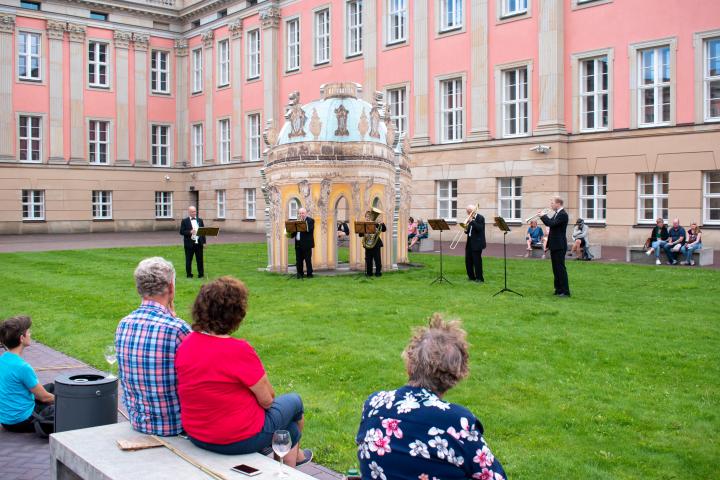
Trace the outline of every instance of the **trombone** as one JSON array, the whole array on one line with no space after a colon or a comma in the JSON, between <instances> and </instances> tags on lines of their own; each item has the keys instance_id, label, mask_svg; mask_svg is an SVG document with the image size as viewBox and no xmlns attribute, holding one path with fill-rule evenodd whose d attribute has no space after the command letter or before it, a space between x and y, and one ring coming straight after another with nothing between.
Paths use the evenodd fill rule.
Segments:
<instances>
[{"instance_id":1,"label":"trombone","mask_svg":"<svg viewBox=\"0 0 720 480\"><path fill-rule=\"evenodd\" d=\"M544 208L539 214L537 213L529 217L525 220L525 223L529 224L532 220L539 218L545 215L547 215L551 212L551 208Z\"/></svg>"},{"instance_id":2,"label":"trombone","mask_svg":"<svg viewBox=\"0 0 720 480\"><path fill-rule=\"evenodd\" d=\"M479 209L479 202L473 210L467 217L464 222L459 223L461 230L457 232L451 243L449 248L453 250L457 247L461 239L466 232L470 221L474 218L477 213Z\"/></svg>"}]
</instances>

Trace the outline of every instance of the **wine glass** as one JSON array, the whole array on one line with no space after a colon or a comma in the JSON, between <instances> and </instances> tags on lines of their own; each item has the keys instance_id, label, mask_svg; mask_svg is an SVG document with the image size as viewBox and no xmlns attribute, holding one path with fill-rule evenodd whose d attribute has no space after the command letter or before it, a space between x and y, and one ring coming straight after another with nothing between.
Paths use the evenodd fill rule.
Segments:
<instances>
[{"instance_id":1,"label":"wine glass","mask_svg":"<svg viewBox=\"0 0 720 480\"><path fill-rule=\"evenodd\" d=\"M103 353L106 361L109 365L108 378L117 378L112 374L113 366L117 361L117 357L116 350L114 345L107 345L104 349Z\"/></svg>"},{"instance_id":2,"label":"wine glass","mask_svg":"<svg viewBox=\"0 0 720 480\"><path fill-rule=\"evenodd\" d=\"M274 432L272 439L272 447L275 454L281 458L281 469L277 476L281 478L287 478L288 474L285 469L284 462L284 456L288 454L292 447L290 433L286 430L278 430Z\"/></svg>"}]
</instances>

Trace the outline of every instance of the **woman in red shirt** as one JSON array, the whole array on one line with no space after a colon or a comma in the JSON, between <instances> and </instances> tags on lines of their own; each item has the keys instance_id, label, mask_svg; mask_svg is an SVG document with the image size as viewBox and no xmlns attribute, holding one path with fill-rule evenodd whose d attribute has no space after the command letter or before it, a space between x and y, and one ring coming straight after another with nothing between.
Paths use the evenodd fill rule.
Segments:
<instances>
[{"instance_id":1,"label":"woman in red shirt","mask_svg":"<svg viewBox=\"0 0 720 480\"><path fill-rule=\"evenodd\" d=\"M292 466L308 463L312 457L312 451L299 449L299 442L304 423L302 399L295 393L276 396L262 363L251 345L243 339L232 338L230 334L236 330L246 315L248 294L246 286L237 279L227 276L203 285L193 305L193 332L184 339L177 352L176 364L182 423L191 441L197 446L217 453L233 455L260 452L271 446L273 432L286 429L291 433L293 448L285 457L285 463Z\"/></svg>"}]
</instances>

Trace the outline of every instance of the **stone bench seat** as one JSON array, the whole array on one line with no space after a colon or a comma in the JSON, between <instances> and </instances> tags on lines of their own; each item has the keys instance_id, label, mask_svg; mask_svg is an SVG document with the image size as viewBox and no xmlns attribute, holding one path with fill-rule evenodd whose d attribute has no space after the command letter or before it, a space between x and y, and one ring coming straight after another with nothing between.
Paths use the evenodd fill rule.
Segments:
<instances>
[{"instance_id":1,"label":"stone bench seat","mask_svg":"<svg viewBox=\"0 0 720 480\"><path fill-rule=\"evenodd\" d=\"M206 480L211 477L198 468L164 447L151 448L137 451L121 451L117 444L117 440L134 438L143 435L132 430L128 422L52 434L50 438L51 462L51 478L55 480L140 480L144 479L163 480L186 480L201 479ZM221 455L198 448L189 441L179 437L163 437L163 439L196 462L229 480L251 478L259 480L276 479L281 465L272 459L258 453L247 455ZM262 473L256 476L249 477L233 471L231 467L243 463L259 469ZM288 467L289 478L295 480L308 480L314 477Z\"/></svg>"},{"instance_id":2,"label":"stone bench seat","mask_svg":"<svg viewBox=\"0 0 720 480\"><path fill-rule=\"evenodd\" d=\"M634 245L626 247L626 262L640 264L655 265L656 258L655 254L649 256L644 253L648 250L642 245ZM713 265L714 260L714 253L712 248L704 247L702 249L698 250L693 253L693 259L696 265L703 266ZM664 251L659 255L664 265L667 261L667 257ZM678 261L683 261L684 257L678 251Z\"/></svg>"},{"instance_id":3,"label":"stone bench seat","mask_svg":"<svg viewBox=\"0 0 720 480\"><path fill-rule=\"evenodd\" d=\"M434 240L430 238L425 238L418 240L410 251L417 252L434 252L435 250L434 244Z\"/></svg>"}]
</instances>

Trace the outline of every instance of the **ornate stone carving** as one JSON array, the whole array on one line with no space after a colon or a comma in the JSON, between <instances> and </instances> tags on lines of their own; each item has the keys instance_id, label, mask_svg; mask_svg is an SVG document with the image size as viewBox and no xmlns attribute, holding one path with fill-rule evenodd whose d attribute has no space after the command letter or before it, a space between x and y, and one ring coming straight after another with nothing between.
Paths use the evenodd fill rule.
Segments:
<instances>
[{"instance_id":1,"label":"ornate stone carving","mask_svg":"<svg viewBox=\"0 0 720 480\"><path fill-rule=\"evenodd\" d=\"M304 129L306 121L306 115L299 102L300 98L300 92L296 91L289 94L289 101L288 108L285 115L286 120L290 123L291 130L288 136L290 138L301 137L305 137L306 133Z\"/></svg>"},{"instance_id":2,"label":"ornate stone carving","mask_svg":"<svg viewBox=\"0 0 720 480\"><path fill-rule=\"evenodd\" d=\"M382 102L383 98L383 94L380 92L375 92L373 106L370 112L370 130L369 135L374 138L380 138L380 123L382 116L383 103Z\"/></svg>"},{"instance_id":3,"label":"ornate stone carving","mask_svg":"<svg viewBox=\"0 0 720 480\"><path fill-rule=\"evenodd\" d=\"M369 129L369 124L367 115L365 111L365 109L363 109L358 125L358 129L363 141Z\"/></svg>"},{"instance_id":4,"label":"ornate stone carving","mask_svg":"<svg viewBox=\"0 0 720 480\"><path fill-rule=\"evenodd\" d=\"M266 123L266 127L263 133L263 139L267 147L272 147L276 145L279 137L278 133L276 129L272 120L268 120Z\"/></svg>"},{"instance_id":5,"label":"ornate stone carving","mask_svg":"<svg viewBox=\"0 0 720 480\"><path fill-rule=\"evenodd\" d=\"M188 43L186 39L176 39L174 45L176 56L187 56L188 54Z\"/></svg>"},{"instance_id":6,"label":"ornate stone carving","mask_svg":"<svg viewBox=\"0 0 720 480\"><path fill-rule=\"evenodd\" d=\"M52 40L64 40L64 34L67 29L67 24L68 23L54 20L47 20L46 28L48 34L48 38Z\"/></svg>"},{"instance_id":7,"label":"ornate stone carving","mask_svg":"<svg viewBox=\"0 0 720 480\"><path fill-rule=\"evenodd\" d=\"M337 136L346 136L350 134L347 128L347 121L348 111L342 104L334 110L334 112L337 118L337 122L338 126L334 133Z\"/></svg>"},{"instance_id":8,"label":"ornate stone carving","mask_svg":"<svg viewBox=\"0 0 720 480\"><path fill-rule=\"evenodd\" d=\"M149 42L149 35L135 32L132 35L134 49L140 51L147 51Z\"/></svg>"},{"instance_id":9,"label":"ornate stone carving","mask_svg":"<svg viewBox=\"0 0 720 480\"><path fill-rule=\"evenodd\" d=\"M322 123L320 119L316 109L313 107L313 112L310 123L310 131L314 138L314 141L318 139L321 132L322 127Z\"/></svg>"},{"instance_id":10,"label":"ornate stone carving","mask_svg":"<svg viewBox=\"0 0 720 480\"><path fill-rule=\"evenodd\" d=\"M243 26L242 19L237 19L228 25L228 29L231 33L231 37L234 39L241 39L243 31Z\"/></svg>"},{"instance_id":11,"label":"ornate stone carving","mask_svg":"<svg viewBox=\"0 0 720 480\"><path fill-rule=\"evenodd\" d=\"M369 177L365 184L365 188L363 194L363 198L366 205L363 211L364 212L371 209L373 205L373 198L370 197L371 189L374 183L374 177Z\"/></svg>"},{"instance_id":12,"label":"ornate stone carving","mask_svg":"<svg viewBox=\"0 0 720 480\"><path fill-rule=\"evenodd\" d=\"M310 216L316 215L314 208L314 204L311 193L311 186L309 180L303 180L298 183L298 190L300 194L303 199L303 205L309 213Z\"/></svg>"},{"instance_id":13,"label":"ornate stone carving","mask_svg":"<svg viewBox=\"0 0 720 480\"><path fill-rule=\"evenodd\" d=\"M386 119L386 124L387 128L386 135L386 141L388 146L394 150L396 146L396 131L394 123L392 120Z\"/></svg>"},{"instance_id":14,"label":"ornate stone carving","mask_svg":"<svg viewBox=\"0 0 720 480\"><path fill-rule=\"evenodd\" d=\"M116 30L113 35L115 47L120 48L128 49L129 45L132 40L132 32L124 31L120 31Z\"/></svg>"},{"instance_id":15,"label":"ornate stone carving","mask_svg":"<svg viewBox=\"0 0 720 480\"><path fill-rule=\"evenodd\" d=\"M332 181L328 178L324 178L321 182L320 193L318 204L320 215L323 220L321 225L322 233L323 237L326 237L328 229L328 224L327 220L328 216L329 199L331 191Z\"/></svg>"},{"instance_id":16,"label":"ornate stone carving","mask_svg":"<svg viewBox=\"0 0 720 480\"><path fill-rule=\"evenodd\" d=\"M4 14L0 14L0 33L8 33L12 34L14 32L15 24L15 16L11 15Z\"/></svg>"},{"instance_id":17,"label":"ornate stone carving","mask_svg":"<svg viewBox=\"0 0 720 480\"><path fill-rule=\"evenodd\" d=\"M261 10L259 16L261 21L261 25L263 29L278 28L279 26L281 16L280 13L280 9L276 6L267 6Z\"/></svg>"},{"instance_id":18,"label":"ornate stone carving","mask_svg":"<svg viewBox=\"0 0 720 480\"><path fill-rule=\"evenodd\" d=\"M360 187L359 182L356 181L351 184L351 195L353 208L354 218L359 220L364 217L361 216L362 207L360 203Z\"/></svg>"},{"instance_id":19,"label":"ornate stone carving","mask_svg":"<svg viewBox=\"0 0 720 480\"><path fill-rule=\"evenodd\" d=\"M201 37L202 43L205 48L212 48L213 46L214 32L213 30L209 30L202 33Z\"/></svg>"},{"instance_id":20,"label":"ornate stone carving","mask_svg":"<svg viewBox=\"0 0 720 480\"><path fill-rule=\"evenodd\" d=\"M410 150L410 142L409 137L406 133L403 138L402 149L402 153L406 155L408 155Z\"/></svg>"},{"instance_id":21,"label":"ornate stone carving","mask_svg":"<svg viewBox=\"0 0 720 480\"><path fill-rule=\"evenodd\" d=\"M69 37L71 42L84 42L86 34L86 27L80 24L68 23L67 26L67 30L69 33Z\"/></svg>"}]
</instances>

